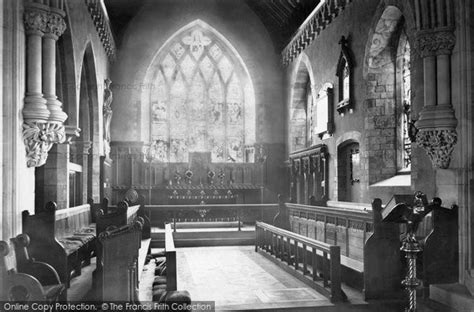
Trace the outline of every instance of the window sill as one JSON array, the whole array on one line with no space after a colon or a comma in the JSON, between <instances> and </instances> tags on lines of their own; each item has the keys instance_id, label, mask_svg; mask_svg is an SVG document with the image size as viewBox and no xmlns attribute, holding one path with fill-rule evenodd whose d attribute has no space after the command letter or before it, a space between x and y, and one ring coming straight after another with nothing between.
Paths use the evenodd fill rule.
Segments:
<instances>
[{"instance_id":1,"label":"window sill","mask_svg":"<svg viewBox=\"0 0 474 312\"><path fill-rule=\"evenodd\" d=\"M392 177L382 181L370 185L370 187L383 187L392 186L390 187L397 186L411 186L411 175L409 174L399 174L401 175L396 175Z\"/></svg>"}]
</instances>

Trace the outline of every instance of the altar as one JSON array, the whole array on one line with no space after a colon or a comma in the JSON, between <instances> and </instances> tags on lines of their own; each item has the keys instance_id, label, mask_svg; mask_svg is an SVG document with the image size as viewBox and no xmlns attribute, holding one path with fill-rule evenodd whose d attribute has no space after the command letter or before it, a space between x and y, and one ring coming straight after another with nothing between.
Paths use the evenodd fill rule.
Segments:
<instances>
[{"instance_id":1,"label":"altar","mask_svg":"<svg viewBox=\"0 0 474 312\"><path fill-rule=\"evenodd\" d=\"M114 175L111 188L112 202L118 202L123 198L127 190L132 188L145 197L145 204L150 205L189 205L212 204L254 204L263 203L265 171L265 163L257 161L236 163L237 162L219 163L211 162L211 154L207 152L197 152L189 153L189 163L167 163L146 161L142 152L140 158L138 151L128 149L123 151L115 149L121 154L114 155Z\"/></svg>"}]
</instances>

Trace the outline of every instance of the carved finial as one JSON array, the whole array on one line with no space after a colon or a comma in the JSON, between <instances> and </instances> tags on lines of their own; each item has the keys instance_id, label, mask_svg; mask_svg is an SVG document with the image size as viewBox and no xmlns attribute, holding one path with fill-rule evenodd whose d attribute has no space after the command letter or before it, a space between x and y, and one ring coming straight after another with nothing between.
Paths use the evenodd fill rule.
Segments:
<instances>
[{"instance_id":1,"label":"carved finial","mask_svg":"<svg viewBox=\"0 0 474 312\"><path fill-rule=\"evenodd\" d=\"M347 40L345 36L341 36L341 38L338 43L339 44L343 46L343 47L347 47L348 45L348 38Z\"/></svg>"}]
</instances>

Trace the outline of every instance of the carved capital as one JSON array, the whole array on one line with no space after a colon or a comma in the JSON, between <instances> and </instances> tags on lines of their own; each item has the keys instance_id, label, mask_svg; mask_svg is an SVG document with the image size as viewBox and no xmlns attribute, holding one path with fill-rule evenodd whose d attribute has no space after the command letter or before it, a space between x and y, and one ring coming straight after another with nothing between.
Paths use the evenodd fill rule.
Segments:
<instances>
[{"instance_id":1,"label":"carved capital","mask_svg":"<svg viewBox=\"0 0 474 312\"><path fill-rule=\"evenodd\" d=\"M23 125L23 137L26 149L27 163L27 167L39 167L45 164L48 153L54 143L64 143L66 136L64 126L60 124L52 123L42 123L34 121L26 121Z\"/></svg>"},{"instance_id":2,"label":"carved capital","mask_svg":"<svg viewBox=\"0 0 474 312\"><path fill-rule=\"evenodd\" d=\"M452 152L457 141L457 134L456 130L452 129L422 129L417 133L416 140L417 144L424 149L432 161L433 167L441 169L447 169L449 166Z\"/></svg>"},{"instance_id":3,"label":"carved capital","mask_svg":"<svg viewBox=\"0 0 474 312\"><path fill-rule=\"evenodd\" d=\"M44 32L45 34L49 34L53 36L56 39L62 35L66 29L66 24L64 18L60 14L54 13L49 13L47 17L47 23Z\"/></svg>"},{"instance_id":4,"label":"carved capital","mask_svg":"<svg viewBox=\"0 0 474 312\"><path fill-rule=\"evenodd\" d=\"M419 31L416 35L416 40L415 45L417 50L421 57L425 57L437 55L450 54L454 48L456 39L454 33L451 29L442 29L444 30L424 31Z\"/></svg>"},{"instance_id":5,"label":"carved capital","mask_svg":"<svg viewBox=\"0 0 474 312\"><path fill-rule=\"evenodd\" d=\"M24 18L24 24L26 33L33 34L37 34L42 35L46 30L48 22L48 12L38 9L34 9L28 8L30 9L25 10L23 18Z\"/></svg>"}]
</instances>

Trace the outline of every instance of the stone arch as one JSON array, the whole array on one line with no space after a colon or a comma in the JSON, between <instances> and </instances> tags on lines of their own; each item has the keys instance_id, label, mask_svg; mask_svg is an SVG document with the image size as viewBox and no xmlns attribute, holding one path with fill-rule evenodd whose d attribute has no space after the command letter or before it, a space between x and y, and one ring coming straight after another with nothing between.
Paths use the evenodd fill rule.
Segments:
<instances>
[{"instance_id":1,"label":"stone arch","mask_svg":"<svg viewBox=\"0 0 474 312\"><path fill-rule=\"evenodd\" d=\"M336 139L336 146L338 146L342 145L346 142L352 142L350 141L357 142L361 142L361 133L358 131L350 131L344 133Z\"/></svg>"},{"instance_id":2,"label":"stone arch","mask_svg":"<svg viewBox=\"0 0 474 312\"><path fill-rule=\"evenodd\" d=\"M365 123L365 150L364 157L368 163L368 185L390 178L398 173L398 158L397 153L400 153L397 138L400 125L399 120L403 114L403 107L397 101L397 86L396 67L398 44L402 32L407 35L408 41L412 36L410 31L413 20L409 4L403 5L404 1L384 1L379 7L371 29L366 47L364 62L364 77L366 84L366 93L365 108L367 112Z\"/></svg>"},{"instance_id":3,"label":"stone arch","mask_svg":"<svg viewBox=\"0 0 474 312\"><path fill-rule=\"evenodd\" d=\"M374 39L377 39L377 36L373 37L376 33L377 27L380 23L382 17L387 11L387 9L391 10L395 9L399 11L403 17L405 25L406 33L411 44L414 40L414 31L416 28L415 23L414 10L412 1L408 0L382 0L379 4L374 15L368 35L368 40L365 47L365 56L363 66L363 76L366 80L369 72L368 59L371 47L373 44Z\"/></svg>"},{"instance_id":4,"label":"stone arch","mask_svg":"<svg viewBox=\"0 0 474 312\"><path fill-rule=\"evenodd\" d=\"M97 79L96 65L94 53L92 48L92 44L88 42L84 50L80 73L80 97L78 113L79 115L79 125L82 125L81 132L82 141L88 140L98 144L100 136L99 131L100 130L99 123L99 104L98 91L99 85ZM84 125L88 125L85 128Z\"/></svg>"},{"instance_id":5,"label":"stone arch","mask_svg":"<svg viewBox=\"0 0 474 312\"><path fill-rule=\"evenodd\" d=\"M83 167L80 182L82 186L82 202L85 203L88 198L92 198L98 201L100 197L100 187L99 183L100 175L100 166L101 140L99 118L99 106L97 72L95 57L91 42L87 42L84 50L80 73L79 101L78 114L78 125L81 130L80 135L73 144L71 154L72 158Z\"/></svg>"},{"instance_id":6,"label":"stone arch","mask_svg":"<svg viewBox=\"0 0 474 312\"><path fill-rule=\"evenodd\" d=\"M310 139L308 121L308 98L312 101L314 100L314 78L311 63L308 56L303 51L299 56L295 63L295 66L292 72L291 79L290 100L288 112L288 133L289 143L288 141L289 151L292 152L307 147L310 143Z\"/></svg>"}]
</instances>

